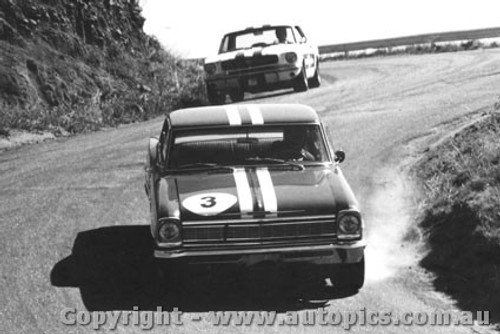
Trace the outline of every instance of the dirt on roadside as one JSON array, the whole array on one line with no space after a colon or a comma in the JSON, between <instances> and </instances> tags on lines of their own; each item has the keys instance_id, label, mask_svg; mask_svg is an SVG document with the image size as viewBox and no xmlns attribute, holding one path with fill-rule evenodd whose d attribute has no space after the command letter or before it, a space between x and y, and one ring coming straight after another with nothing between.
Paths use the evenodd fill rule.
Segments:
<instances>
[{"instance_id":1,"label":"dirt on roadside","mask_svg":"<svg viewBox=\"0 0 500 334\"><path fill-rule=\"evenodd\" d=\"M498 105L486 117L482 117L479 121L469 125L429 150L413 167L412 171L423 184L422 190L425 200L424 210L419 221L428 249L421 262L422 266L434 274L433 283L437 290L445 293L454 298L461 309L473 311L485 310L490 312L491 321L500 322L500 140L500 106Z\"/></svg>"}]
</instances>

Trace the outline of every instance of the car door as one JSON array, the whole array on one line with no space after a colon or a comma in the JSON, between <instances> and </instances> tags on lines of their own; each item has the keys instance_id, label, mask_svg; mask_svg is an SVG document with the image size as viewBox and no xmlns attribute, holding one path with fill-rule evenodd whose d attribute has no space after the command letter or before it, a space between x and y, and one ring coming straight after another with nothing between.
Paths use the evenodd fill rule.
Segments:
<instances>
[{"instance_id":1,"label":"car door","mask_svg":"<svg viewBox=\"0 0 500 334\"><path fill-rule=\"evenodd\" d=\"M149 167L147 171L147 179L148 184L145 188L149 188L150 211L151 221L151 232L154 238L156 236L158 217L158 189L159 181L161 177L160 172L164 167L166 159L166 156L170 131L170 123L168 117L165 122L159 139L151 138L150 140Z\"/></svg>"}]
</instances>

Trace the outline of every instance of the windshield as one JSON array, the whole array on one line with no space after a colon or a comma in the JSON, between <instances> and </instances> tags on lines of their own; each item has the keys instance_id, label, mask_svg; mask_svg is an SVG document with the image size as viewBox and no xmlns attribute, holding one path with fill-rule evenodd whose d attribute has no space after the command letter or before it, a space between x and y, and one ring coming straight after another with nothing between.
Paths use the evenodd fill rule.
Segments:
<instances>
[{"instance_id":1,"label":"windshield","mask_svg":"<svg viewBox=\"0 0 500 334\"><path fill-rule=\"evenodd\" d=\"M267 27L260 29L249 30L228 34L223 38L220 50L221 53L250 48L275 44L286 44L295 43L296 41L292 28L288 26L275 26L273 27Z\"/></svg>"},{"instance_id":2,"label":"windshield","mask_svg":"<svg viewBox=\"0 0 500 334\"><path fill-rule=\"evenodd\" d=\"M181 169L197 167L207 167L263 164L268 165L277 164L298 163L302 164L324 162L329 162L329 157L327 153L321 130L318 125L283 125L279 126L246 127L215 129L173 130L173 144L170 151L168 169Z\"/></svg>"}]
</instances>

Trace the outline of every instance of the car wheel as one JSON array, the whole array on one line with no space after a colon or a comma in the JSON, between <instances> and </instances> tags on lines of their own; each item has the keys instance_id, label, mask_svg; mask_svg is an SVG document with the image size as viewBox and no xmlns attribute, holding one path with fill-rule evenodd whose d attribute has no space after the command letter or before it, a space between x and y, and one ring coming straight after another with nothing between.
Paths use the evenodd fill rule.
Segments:
<instances>
[{"instance_id":1,"label":"car wheel","mask_svg":"<svg viewBox=\"0 0 500 334\"><path fill-rule=\"evenodd\" d=\"M225 94L221 92L211 88L207 87L207 95L209 103L213 105L220 105L225 103Z\"/></svg>"},{"instance_id":2,"label":"car wheel","mask_svg":"<svg viewBox=\"0 0 500 334\"><path fill-rule=\"evenodd\" d=\"M236 90L232 90L229 94L230 97L232 102L241 102L244 98L244 91L239 89L234 89Z\"/></svg>"},{"instance_id":3,"label":"car wheel","mask_svg":"<svg viewBox=\"0 0 500 334\"><path fill-rule=\"evenodd\" d=\"M320 86L321 84L321 80L319 68L319 63L317 60L316 65L316 67L314 76L310 79L309 80L309 87L312 88L316 88Z\"/></svg>"},{"instance_id":4,"label":"car wheel","mask_svg":"<svg viewBox=\"0 0 500 334\"><path fill-rule=\"evenodd\" d=\"M333 281L335 287L343 289L351 289L356 291L362 288L364 284L365 272L365 267L364 256L361 261L357 263L340 265L336 267L332 277Z\"/></svg>"},{"instance_id":5,"label":"car wheel","mask_svg":"<svg viewBox=\"0 0 500 334\"><path fill-rule=\"evenodd\" d=\"M309 87L308 83L307 74L306 76L305 66L303 66L301 71L297 77L295 78L294 91L299 92L307 91Z\"/></svg>"}]
</instances>

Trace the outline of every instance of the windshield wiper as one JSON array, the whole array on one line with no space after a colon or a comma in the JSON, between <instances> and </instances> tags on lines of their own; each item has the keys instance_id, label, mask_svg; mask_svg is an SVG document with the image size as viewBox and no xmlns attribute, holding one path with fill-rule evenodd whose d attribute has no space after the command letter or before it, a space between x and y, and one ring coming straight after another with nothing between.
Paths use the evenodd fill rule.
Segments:
<instances>
[{"instance_id":1,"label":"windshield wiper","mask_svg":"<svg viewBox=\"0 0 500 334\"><path fill-rule=\"evenodd\" d=\"M269 158L251 157L253 158L249 158L245 159L245 162L267 163L270 163L278 165L290 166L298 168L299 170L303 170L306 168L301 164L297 163L284 160L284 159L273 158Z\"/></svg>"},{"instance_id":2,"label":"windshield wiper","mask_svg":"<svg viewBox=\"0 0 500 334\"><path fill-rule=\"evenodd\" d=\"M230 166L226 166L213 163L193 163L189 164L180 165L178 170L186 169L184 170L196 169L200 169L207 168L217 170L221 170L234 171L234 168Z\"/></svg>"}]
</instances>

